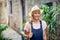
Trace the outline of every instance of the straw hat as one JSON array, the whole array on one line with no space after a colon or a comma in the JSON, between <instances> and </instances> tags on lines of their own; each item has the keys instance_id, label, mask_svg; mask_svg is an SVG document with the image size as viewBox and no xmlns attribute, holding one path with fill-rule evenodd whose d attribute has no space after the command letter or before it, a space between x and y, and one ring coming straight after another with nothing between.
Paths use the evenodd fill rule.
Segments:
<instances>
[{"instance_id":1,"label":"straw hat","mask_svg":"<svg viewBox=\"0 0 60 40\"><path fill-rule=\"evenodd\" d=\"M36 10L40 10L40 14L44 11L41 9L36 5L35 6L34 5L29 13L29 16L32 17L32 12Z\"/></svg>"}]
</instances>

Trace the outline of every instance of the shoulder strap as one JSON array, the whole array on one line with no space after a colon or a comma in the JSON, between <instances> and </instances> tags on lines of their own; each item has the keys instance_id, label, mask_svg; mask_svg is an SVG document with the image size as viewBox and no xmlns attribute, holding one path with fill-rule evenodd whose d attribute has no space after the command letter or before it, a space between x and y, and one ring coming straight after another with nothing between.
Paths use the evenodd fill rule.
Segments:
<instances>
[{"instance_id":1,"label":"shoulder strap","mask_svg":"<svg viewBox=\"0 0 60 40\"><path fill-rule=\"evenodd\" d=\"M42 29L42 21L40 21L40 25Z\"/></svg>"},{"instance_id":2,"label":"shoulder strap","mask_svg":"<svg viewBox=\"0 0 60 40\"><path fill-rule=\"evenodd\" d=\"M31 32L32 30L33 25L31 21Z\"/></svg>"}]
</instances>

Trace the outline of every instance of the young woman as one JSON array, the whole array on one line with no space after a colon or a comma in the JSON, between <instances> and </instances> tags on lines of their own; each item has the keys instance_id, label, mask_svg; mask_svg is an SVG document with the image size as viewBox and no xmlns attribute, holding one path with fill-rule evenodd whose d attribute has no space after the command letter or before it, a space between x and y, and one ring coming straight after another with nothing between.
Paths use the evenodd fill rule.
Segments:
<instances>
[{"instance_id":1,"label":"young woman","mask_svg":"<svg viewBox=\"0 0 60 40\"><path fill-rule=\"evenodd\" d=\"M27 22L25 27L24 30L25 36L31 40L47 40L46 35L46 29L47 25L45 21L40 20L41 11L39 7L36 5L32 8L31 13L31 21Z\"/></svg>"}]
</instances>

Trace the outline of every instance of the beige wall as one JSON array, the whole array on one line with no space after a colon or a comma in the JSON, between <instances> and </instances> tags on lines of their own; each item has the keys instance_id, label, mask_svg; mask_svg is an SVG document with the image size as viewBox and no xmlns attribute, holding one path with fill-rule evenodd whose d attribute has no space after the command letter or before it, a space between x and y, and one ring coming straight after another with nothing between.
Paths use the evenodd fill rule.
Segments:
<instances>
[{"instance_id":1,"label":"beige wall","mask_svg":"<svg viewBox=\"0 0 60 40\"><path fill-rule=\"evenodd\" d=\"M6 1L4 0L0 0L0 15L1 13L0 18L0 23L3 24L8 24L8 16L6 12Z\"/></svg>"}]
</instances>

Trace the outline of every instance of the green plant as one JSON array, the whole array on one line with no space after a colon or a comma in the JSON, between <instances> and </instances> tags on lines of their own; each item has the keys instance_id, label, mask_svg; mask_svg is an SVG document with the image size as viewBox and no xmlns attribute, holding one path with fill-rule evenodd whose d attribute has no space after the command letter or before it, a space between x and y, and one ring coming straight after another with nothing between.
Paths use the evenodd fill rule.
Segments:
<instances>
[{"instance_id":1,"label":"green plant","mask_svg":"<svg viewBox=\"0 0 60 40\"><path fill-rule=\"evenodd\" d=\"M3 37L2 32L8 28L9 26L4 24L0 24L0 40L12 40L8 38L5 38Z\"/></svg>"},{"instance_id":2,"label":"green plant","mask_svg":"<svg viewBox=\"0 0 60 40\"><path fill-rule=\"evenodd\" d=\"M23 31L26 23L26 19L24 17L24 21L22 25L22 29Z\"/></svg>"},{"instance_id":3,"label":"green plant","mask_svg":"<svg viewBox=\"0 0 60 40\"><path fill-rule=\"evenodd\" d=\"M43 10L42 17L41 17L43 21L44 19L47 23L49 27L49 34L51 39L49 40L56 40L54 38L56 34L56 29L57 25L56 27L57 23L57 19L56 16L60 13L59 10L60 12L59 7L60 9L60 5L59 5L55 7L51 6L49 7L48 5L44 5L42 6L41 4L40 8ZM54 37L53 38L53 36L54 36ZM59 12L59 13L58 13L58 12Z\"/></svg>"}]
</instances>

